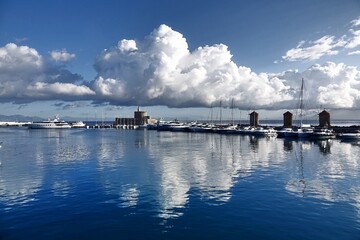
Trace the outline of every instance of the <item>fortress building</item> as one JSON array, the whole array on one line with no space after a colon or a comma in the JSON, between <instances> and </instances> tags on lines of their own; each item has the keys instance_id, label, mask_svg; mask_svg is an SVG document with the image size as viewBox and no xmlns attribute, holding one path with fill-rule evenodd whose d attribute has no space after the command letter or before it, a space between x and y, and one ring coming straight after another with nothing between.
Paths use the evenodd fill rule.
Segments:
<instances>
[{"instance_id":1,"label":"fortress building","mask_svg":"<svg viewBox=\"0 0 360 240\"><path fill-rule=\"evenodd\" d=\"M150 116L148 116L146 111L140 111L140 109L138 106L137 111L134 112L134 117L132 118L115 118L115 122L114 125L123 126L140 126L148 124L152 124L156 123L156 121L155 119L151 119Z\"/></svg>"}]
</instances>

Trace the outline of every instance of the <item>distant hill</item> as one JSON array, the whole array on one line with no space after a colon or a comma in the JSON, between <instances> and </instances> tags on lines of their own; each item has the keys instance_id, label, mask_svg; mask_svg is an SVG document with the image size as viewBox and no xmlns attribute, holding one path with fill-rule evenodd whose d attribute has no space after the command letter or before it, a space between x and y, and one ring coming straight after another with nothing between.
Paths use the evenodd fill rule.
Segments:
<instances>
[{"instance_id":1,"label":"distant hill","mask_svg":"<svg viewBox=\"0 0 360 240\"><path fill-rule=\"evenodd\" d=\"M47 118L42 118L34 116L29 116L19 115L21 114L7 116L5 115L1 115L0 113L0 122L10 122L14 121L25 122L31 121L29 122L42 121L49 119ZM87 119L82 118L78 117L64 116L60 116L60 119L67 121L78 121L83 120L81 121L86 121ZM48 118L53 118L54 116L50 117ZM108 121L109 121L109 119L105 119ZM98 121L102 121L100 120L98 119Z\"/></svg>"},{"instance_id":2,"label":"distant hill","mask_svg":"<svg viewBox=\"0 0 360 240\"><path fill-rule=\"evenodd\" d=\"M0 121L3 122L19 121L23 122L32 121L42 121L45 119L37 117L32 117L20 115L9 115L11 116L1 115L0 113Z\"/></svg>"}]
</instances>

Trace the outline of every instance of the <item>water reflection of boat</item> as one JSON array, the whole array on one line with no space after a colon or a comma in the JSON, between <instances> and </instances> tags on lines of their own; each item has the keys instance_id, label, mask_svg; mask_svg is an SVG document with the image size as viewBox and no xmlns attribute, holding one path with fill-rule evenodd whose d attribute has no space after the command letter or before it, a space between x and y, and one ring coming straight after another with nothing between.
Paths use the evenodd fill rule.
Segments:
<instances>
[{"instance_id":1,"label":"water reflection of boat","mask_svg":"<svg viewBox=\"0 0 360 240\"><path fill-rule=\"evenodd\" d=\"M36 122L31 123L28 127L31 129L64 129L71 128L71 125L68 123L62 120L60 120L58 116L55 116L54 119L50 119L46 121Z\"/></svg>"},{"instance_id":2,"label":"water reflection of boat","mask_svg":"<svg viewBox=\"0 0 360 240\"><path fill-rule=\"evenodd\" d=\"M332 142L331 139L317 139L319 140L315 140L314 143L316 143L319 147L319 149L320 153L324 154L328 154L331 153L331 146Z\"/></svg>"},{"instance_id":3,"label":"water reflection of boat","mask_svg":"<svg viewBox=\"0 0 360 240\"><path fill-rule=\"evenodd\" d=\"M304 197L307 190L307 183L308 179L306 177L304 167L304 159L306 160L305 154L310 142L302 141L297 142L293 141L284 140L284 143L285 149L293 154L294 163L296 163L292 166L294 167L293 171L290 172L293 173L289 176L291 177L285 186L285 189L291 193L300 195L300 196Z\"/></svg>"},{"instance_id":4,"label":"water reflection of boat","mask_svg":"<svg viewBox=\"0 0 360 240\"><path fill-rule=\"evenodd\" d=\"M360 132L356 132L352 133L345 133L339 134L338 138L339 137L342 141L360 141Z\"/></svg>"}]
</instances>

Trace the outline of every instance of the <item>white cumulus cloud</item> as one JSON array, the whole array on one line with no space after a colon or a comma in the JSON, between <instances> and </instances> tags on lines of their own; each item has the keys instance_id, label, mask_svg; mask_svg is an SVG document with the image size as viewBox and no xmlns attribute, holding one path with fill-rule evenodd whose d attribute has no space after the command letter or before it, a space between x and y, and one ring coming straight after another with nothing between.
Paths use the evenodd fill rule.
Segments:
<instances>
[{"instance_id":1,"label":"white cumulus cloud","mask_svg":"<svg viewBox=\"0 0 360 240\"><path fill-rule=\"evenodd\" d=\"M355 50L357 51L349 52L348 55L360 55L360 50Z\"/></svg>"},{"instance_id":2,"label":"white cumulus cloud","mask_svg":"<svg viewBox=\"0 0 360 240\"><path fill-rule=\"evenodd\" d=\"M200 47L190 53L185 37L164 24L141 40L121 40L118 45L102 52L97 59L95 65L98 75L91 86L96 93L97 100L122 105L163 105L171 107L189 107L218 105L221 99L223 106L229 106L233 100L237 107L245 109L259 108L268 109L280 109L292 107L296 107L298 99L301 79L305 79L307 90L308 107L317 108L321 106L329 108L359 108L360 75L358 68L340 63L328 62L322 65L315 64L303 72L291 70L281 73L255 73L249 67L239 66L232 61L232 55L226 45L222 44ZM329 35L316 41L310 55L299 49L298 57L314 58L314 56L320 56L324 51L330 53L334 47L344 45L344 41L336 40ZM131 51L124 51L120 46L129 41L133 42ZM304 42L300 42L298 48L303 48Z\"/></svg>"},{"instance_id":3,"label":"white cumulus cloud","mask_svg":"<svg viewBox=\"0 0 360 240\"><path fill-rule=\"evenodd\" d=\"M67 83L62 83L56 82L54 83L36 82L33 84L28 86L25 92L27 96L38 97L48 97L49 95L54 96L82 96L93 95L94 93L89 87L85 86L78 86L73 84Z\"/></svg>"},{"instance_id":4,"label":"white cumulus cloud","mask_svg":"<svg viewBox=\"0 0 360 240\"><path fill-rule=\"evenodd\" d=\"M338 50L335 49L343 46L347 43L342 39L336 40L334 36L329 36L327 35L313 42L309 42L310 46L306 47L302 46L306 43L303 41L295 48L291 49L287 51L285 56L281 57L285 60L291 61L308 60L316 60L326 55L334 55L338 54Z\"/></svg>"},{"instance_id":5,"label":"white cumulus cloud","mask_svg":"<svg viewBox=\"0 0 360 240\"><path fill-rule=\"evenodd\" d=\"M59 61L66 62L70 60L75 58L76 56L75 54L69 53L65 50L67 49L64 49L60 51L58 50L54 50L50 52L51 58L55 61Z\"/></svg>"},{"instance_id":6,"label":"white cumulus cloud","mask_svg":"<svg viewBox=\"0 0 360 240\"><path fill-rule=\"evenodd\" d=\"M0 48L0 101L5 102L29 102L41 99L50 100L60 99L58 100L71 100L75 98L84 98L95 93L88 87L74 83L82 80L81 76L72 73L62 67L52 65L51 63L46 62L42 56L34 49L27 46L18 46L14 43L10 43Z\"/></svg>"},{"instance_id":7,"label":"white cumulus cloud","mask_svg":"<svg viewBox=\"0 0 360 240\"><path fill-rule=\"evenodd\" d=\"M134 40L129 40L123 39L125 40L121 40L118 44L118 48L119 46L120 51L133 51L137 50L136 43Z\"/></svg>"},{"instance_id":8,"label":"white cumulus cloud","mask_svg":"<svg viewBox=\"0 0 360 240\"><path fill-rule=\"evenodd\" d=\"M97 59L95 65L98 75L92 85L93 90L97 93L98 100L111 102L115 104L138 105L164 105L172 107L207 106L217 104L221 99L225 105L234 100L238 106L248 107L253 106L269 106L279 101L292 99L288 92L288 87L279 79L270 79L267 74L255 74L250 68L237 66L232 60L232 56L226 45L222 44L200 47L192 52L189 51L187 42L182 34L165 25L162 25L142 40L121 40L118 45L102 52ZM130 45L131 48L125 47Z\"/></svg>"},{"instance_id":9,"label":"white cumulus cloud","mask_svg":"<svg viewBox=\"0 0 360 240\"><path fill-rule=\"evenodd\" d=\"M348 42L345 47L348 48L354 48L358 46L360 46L360 30L352 30L351 28L350 32L352 33L352 37Z\"/></svg>"},{"instance_id":10,"label":"white cumulus cloud","mask_svg":"<svg viewBox=\"0 0 360 240\"><path fill-rule=\"evenodd\" d=\"M333 36L329 35L324 36L315 41L300 41L296 47L289 50L286 53L282 58L283 60L288 61L311 61L319 59L324 56L337 55L340 51L348 49L352 49L360 46L360 29L355 29L360 26L360 17L350 22L352 28L347 30L350 32L350 35L344 35L340 37ZM352 55L353 51L348 53L348 55Z\"/></svg>"},{"instance_id":11,"label":"white cumulus cloud","mask_svg":"<svg viewBox=\"0 0 360 240\"><path fill-rule=\"evenodd\" d=\"M360 17L357 19L355 19L351 21L351 24L353 27L360 26Z\"/></svg>"},{"instance_id":12,"label":"white cumulus cloud","mask_svg":"<svg viewBox=\"0 0 360 240\"><path fill-rule=\"evenodd\" d=\"M238 66L232 59L232 55L227 45L219 44L202 46L190 51L185 36L166 25L162 25L140 40L121 40L114 46L101 52L96 59L94 66L97 74L93 81L83 84L81 76L70 72L64 65L59 66L51 62L47 62L35 49L10 43L0 48L0 102L10 102L23 103L40 100L69 100L74 101L91 100L95 103L106 103L117 106L132 106L136 105L151 106L161 105L171 107L201 107L218 106L221 100L224 106L231 106L232 101L237 108L248 109L289 109L297 107L301 78L305 79L306 87L305 96L308 108L317 108L322 105L328 109L337 108L360 109L360 71L354 66L348 66L342 63L328 62L322 65L314 64L304 71L290 70L279 73L257 73L247 66ZM329 35L314 42L317 47L312 48L313 54L322 52L326 50L331 52L335 46L344 46L344 41L336 40ZM299 50L298 57L303 56L311 57L302 51L308 48L305 42L300 42L297 47Z\"/></svg>"},{"instance_id":13,"label":"white cumulus cloud","mask_svg":"<svg viewBox=\"0 0 360 240\"><path fill-rule=\"evenodd\" d=\"M349 108L360 109L360 71L355 66L348 66L342 63L337 64L332 62L328 62L322 65L316 64L313 65L303 72L299 73L299 72L290 71L278 74L276 75L281 79L286 80L286 84L295 89L299 87L299 79L304 78L306 87L305 94L305 98L307 101L308 108L319 108L320 106L332 109Z\"/></svg>"}]
</instances>

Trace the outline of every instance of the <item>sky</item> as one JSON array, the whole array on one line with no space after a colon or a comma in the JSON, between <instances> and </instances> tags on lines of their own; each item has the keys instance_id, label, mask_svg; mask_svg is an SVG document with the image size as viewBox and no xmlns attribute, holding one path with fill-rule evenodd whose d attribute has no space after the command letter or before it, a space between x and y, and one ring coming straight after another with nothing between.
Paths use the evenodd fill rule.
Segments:
<instances>
[{"instance_id":1,"label":"sky","mask_svg":"<svg viewBox=\"0 0 360 240\"><path fill-rule=\"evenodd\" d=\"M183 119L208 119L210 107L234 108L239 112L235 114L247 118L247 114L254 110L261 112L260 119L282 119L282 113L288 110L293 111L299 106L301 79L305 84L304 97L305 107L314 115L325 108L336 118L360 119L360 0L305 0L301 1L229 0L168 1L162 0L147 1L97 0L84 1L76 0L51 1L47 0L0 0L0 115L17 114L47 118L57 114L61 116L86 119L102 118L113 120L116 116L131 117L138 105L155 118L165 117Z\"/></svg>"}]
</instances>

